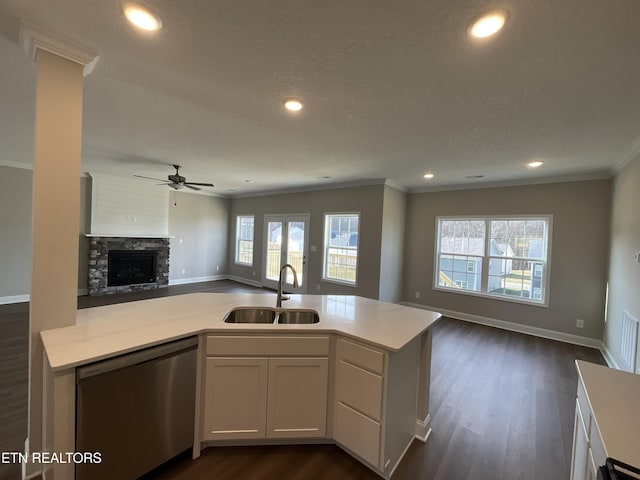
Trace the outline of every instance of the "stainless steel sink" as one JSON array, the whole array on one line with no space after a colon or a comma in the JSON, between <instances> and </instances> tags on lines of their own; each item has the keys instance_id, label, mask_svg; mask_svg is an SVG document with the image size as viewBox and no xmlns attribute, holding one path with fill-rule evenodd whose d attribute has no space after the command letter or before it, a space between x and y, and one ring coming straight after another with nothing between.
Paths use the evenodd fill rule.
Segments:
<instances>
[{"instance_id":1,"label":"stainless steel sink","mask_svg":"<svg viewBox=\"0 0 640 480\"><path fill-rule=\"evenodd\" d=\"M237 307L229 312L224 319L224 323L256 323L265 324L274 323L276 316L276 311L273 309L261 307Z\"/></svg>"},{"instance_id":2,"label":"stainless steel sink","mask_svg":"<svg viewBox=\"0 0 640 480\"><path fill-rule=\"evenodd\" d=\"M278 318L277 322L280 324L313 324L319 322L319 317L318 313L312 310L295 310L283 310L278 313Z\"/></svg>"}]
</instances>

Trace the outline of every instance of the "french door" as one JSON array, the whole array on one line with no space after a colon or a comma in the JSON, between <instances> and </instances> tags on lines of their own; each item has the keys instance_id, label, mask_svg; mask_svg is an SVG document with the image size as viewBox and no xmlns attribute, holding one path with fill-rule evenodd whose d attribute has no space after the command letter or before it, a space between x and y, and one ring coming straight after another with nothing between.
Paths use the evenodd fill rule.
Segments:
<instances>
[{"instance_id":1,"label":"french door","mask_svg":"<svg viewBox=\"0 0 640 480\"><path fill-rule=\"evenodd\" d=\"M264 242L263 256L264 260L262 282L265 287L277 289L280 270L283 265L289 264L296 269L299 287L293 288L294 276L291 269L286 269L284 290L290 293L306 293L307 275L308 232L309 214L300 214L298 215L265 215Z\"/></svg>"}]
</instances>

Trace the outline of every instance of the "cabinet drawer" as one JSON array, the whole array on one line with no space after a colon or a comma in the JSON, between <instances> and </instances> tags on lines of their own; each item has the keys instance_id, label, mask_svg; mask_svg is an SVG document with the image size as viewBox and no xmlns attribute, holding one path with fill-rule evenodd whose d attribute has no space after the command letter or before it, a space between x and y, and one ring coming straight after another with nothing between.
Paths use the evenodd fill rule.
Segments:
<instances>
[{"instance_id":1,"label":"cabinet drawer","mask_svg":"<svg viewBox=\"0 0 640 480\"><path fill-rule=\"evenodd\" d=\"M577 398L583 418L585 429L588 436L591 431L591 410L588 402L587 395L581 380L580 379L578 383L577 394Z\"/></svg>"},{"instance_id":2,"label":"cabinet drawer","mask_svg":"<svg viewBox=\"0 0 640 480\"><path fill-rule=\"evenodd\" d=\"M338 401L334 416L335 421L334 428L334 439L339 443L360 457L364 460L377 468L379 468L381 424L365 416L343 404Z\"/></svg>"},{"instance_id":3,"label":"cabinet drawer","mask_svg":"<svg viewBox=\"0 0 640 480\"><path fill-rule=\"evenodd\" d=\"M372 418L379 421L381 420L382 411L383 381L382 377L358 367L345 362L342 360L338 360L336 378L337 376L336 395L337 401L342 402Z\"/></svg>"},{"instance_id":4,"label":"cabinet drawer","mask_svg":"<svg viewBox=\"0 0 640 480\"><path fill-rule=\"evenodd\" d=\"M384 372L384 353L365 346L348 341L340 338L337 343L337 358L339 359L343 358L349 362L377 373L382 375Z\"/></svg>"},{"instance_id":5,"label":"cabinet drawer","mask_svg":"<svg viewBox=\"0 0 640 480\"><path fill-rule=\"evenodd\" d=\"M243 335L233 336L229 335L219 336L212 335L207 337L206 347L207 355L212 356L228 356L232 355L247 356L327 356L329 351L329 336L255 336Z\"/></svg>"}]
</instances>

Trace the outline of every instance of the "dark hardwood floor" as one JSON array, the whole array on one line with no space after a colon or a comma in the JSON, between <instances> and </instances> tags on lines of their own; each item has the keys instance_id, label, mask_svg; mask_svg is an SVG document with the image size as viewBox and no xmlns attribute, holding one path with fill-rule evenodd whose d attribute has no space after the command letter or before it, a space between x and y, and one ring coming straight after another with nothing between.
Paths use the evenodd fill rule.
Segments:
<instances>
[{"instance_id":1,"label":"dark hardwood floor","mask_svg":"<svg viewBox=\"0 0 640 480\"><path fill-rule=\"evenodd\" d=\"M565 479L569 477L569 460L571 452L575 393L578 384L573 360L578 359L604 364L601 354L596 350L444 318L434 329L430 409L433 432L426 445L414 441L393 479L450 480L514 480ZM209 448L195 461L184 455L155 472L147 478L186 480L212 479L219 480L378 479L376 475L333 445L241 447ZM0 306L0 451L22 451L27 428L28 304ZM220 281L170 287L154 291L98 297L79 297L78 308L195 292L271 292L227 281ZM16 480L20 478L20 466L0 464L0 480Z\"/></svg>"}]
</instances>

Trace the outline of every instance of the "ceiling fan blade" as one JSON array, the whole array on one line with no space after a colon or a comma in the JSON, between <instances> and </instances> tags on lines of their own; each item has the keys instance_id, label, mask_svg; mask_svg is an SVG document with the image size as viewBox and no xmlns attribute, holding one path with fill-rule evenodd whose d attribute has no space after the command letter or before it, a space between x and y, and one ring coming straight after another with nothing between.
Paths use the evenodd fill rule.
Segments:
<instances>
[{"instance_id":1,"label":"ceiling fan blade","mask_svg":"<svg viewBox=\"0 0 640 480\"><path fill-rule=\"evenodd\" d=\"M152 180L164 182L168 182L166 180L154 178L152 177L148 177L134 174L133 176L139 178Z\"/></svg>"},{"instance_id":2,"label":"ceiling fan blade","mask_svg":"<svg viewBox=\"0 0 640 480\"><path fill-rule=\"evenodd\" d=\"M202 189L200 188L199 188L192 186L192 184L187 183L183 184L188 188L193 190L197 190L198 191Z\"/></svg>"},{"instance_id":3,"label":"ceiling fan blade","mask_svg":"<svg viewBox=\"0 0 640 480\"><path fill-rule=\"evenodd\" d=\"M190 182L185 182L185 185L189 186L190 185L203 186L210 187L214 187L214 185L210 183L206 183Z\"/></svg>"}]
</instances>

